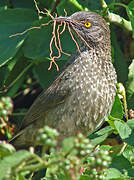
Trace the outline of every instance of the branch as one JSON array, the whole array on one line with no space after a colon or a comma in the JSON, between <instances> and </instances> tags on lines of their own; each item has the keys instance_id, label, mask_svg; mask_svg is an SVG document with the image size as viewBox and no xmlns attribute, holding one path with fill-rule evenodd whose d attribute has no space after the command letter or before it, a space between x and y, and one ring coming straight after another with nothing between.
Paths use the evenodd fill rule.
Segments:
<instances>
[{"instance_id":1,"label":"branch","mask_svg":"<svg viewBox=\"0 0 134 180\"><path fill-rule=\"evenodd\" d=\"M107 13L106 16L107 20L111 23L114 23L124 28L129 31L133 31L132 30L131 22L129 21L128 21L122 17L114 13L112 13L108 11L108 7L105 1L106 0L101 0L102 7L105 11ZM114 4L113 2L113 5L120 5L124 7L125 9L126 7L127 6L121 3L120 3L116 4L118 3Z\"/></svg>"},{"instance_id":2,"label":"branch","mask_svg":"<svg viewBox=\"0 0 134 180\"><path fill-rule=\"evenodd\" d=\"M116 14L108 12L107 18L109 22L114 23L124 28L129 31L132 31L132 28L131 23L132 22L128 21L120 16Z\"/></svg>"}]
</instances>

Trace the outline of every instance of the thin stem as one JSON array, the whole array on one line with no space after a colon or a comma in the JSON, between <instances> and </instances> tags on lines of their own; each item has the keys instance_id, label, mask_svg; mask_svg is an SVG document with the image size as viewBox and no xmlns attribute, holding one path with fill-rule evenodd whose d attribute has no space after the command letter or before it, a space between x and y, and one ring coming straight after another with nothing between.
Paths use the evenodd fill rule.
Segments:
<instances>
[{"instance_id":1,"label":"thin stem","mask_svg":"<svg viewBox=\"0 0 134 180\"><path fill-rule=\"evenodd\" d=\"M108 12L107 17L108 21L112 23L114 23L124 28L129 31L132 31L132 26L130 21L128 21L122 17L114 13Z\"/></svg>"},{"instance_id":2,"label":"thin stem","mask_svg":"<svg viewBox=\"0 0 134 180\"><path fill-rule=\"evenodd\" d=\"M127 146L127 143L125 142L123 142L123 145L119 153L120 156L124 151Z\"/></svg>"},{"instance_id":3,"label":"thin stem","mask_svg":"<svg viewBox=\"0 0 134 180\"><path fill-rule=\"evenodd\" d=\"M49 22L45 24L41 24L41 26L37 27L32 27L20 33L18 33L8 36L11 38L17 36L23 35L29 31L35 29L40 29L44 26L45 26L49 25L52 21L51 19Z\"/></svg>"},{"instance_id":4,"label":"thin stem","mask_svg":"<svg viewBox=\"0 0 134 180\"><path fill-rule=\"evenodd\" d=\"M121 3L112 3L109 5L106 4L105 0L101 0L102 7L105 11L107 13L106 16L107 20L112 23L116 23L116 24L121 26L127 30L129 31L133 31L132 30L131 22L129 21L128 21L122 17L114 13L109 12L109 9L113 6L118 5L116 6L121 6L127 9L128 8L125 4Z\"/></svg>"},{"instance_id":5,"label":"thin stem","mask_svg":"<svg viewBox=\"0 0 134 180\"><path fill-rule=\"evenodd\" d=\"M38 15L41 13L43 12L39 10L38 6L36 1L34 0L35 6L38 12Z\"/></svg>"},{"instance_id":6,"label":"thin stem","mask_svg":"<svg viewBox=\"0 0 134 180\"><path fill-rule=\"evenodd\" d=\"M52 64L53 62L56 66L58 72L59 70L59 68L57 64L54 59L56 58L60 58L61 57L61 53L59 48L57 44L56 36L55 31L56 26L56 22L54 19L53 30L52 34L53 34L52 38L50 42L50 58L52 59L49 66L48 70L50 70L52 66ZM55 42L55 46L58 51L59 55L57 56L52 57L52 52L53 54L52 45L54 40Z\"/></svg>"},{"instance_id":7,"label":"thin stem","mask_svg":"<svg viewBox=\"0 0 134 180\"><path fill-rule=\"evenodd\" d=\"M113 6L121 6L125 8L127 8L127 6L125 4L121 3L111 3L111 4L107 6L109 8Z\"/></svg>"},{"instance_id":8,"label":"thin stem","mask_svg":"<svg viewBox=\"0 0 134 180\"><path fill-rule=\"evenodd\" d=\"M53 21L55 19L47 9L44 9L51 18ZM57 13L56 16L57 18ZM44 14L46 14L45 12Z\"/></svg>"},{"instance_id":9,"label":"thin stem","mask_svg":"<svg viewBox=\"0 0 134 180\"><path fill-rule=\"evenodd\" d=\"M71 31L71 29L68 23L67 22L69 32L72 38L72 39L75 43L80 54L81 54L81 52L78 44L76 40L75 40Z\"/></svg>"},{"instance_id":10,"label":"thin stem","mask_svg":"<svg viewBox=\"0 0 134 180\"><path fill-rule=\"evenodd\" d=\"M60 39L60 35L61 33L59 33L59 30L62 25L62 22L58 25L57 30L57 36L59 44L59 46L61 53L66 54L64 55L70 56L70 54L63 51L62 48ZM65 27L62 31L62 33L65 31ZM64 21L64 26L66 24ZM63 32L63 30L64 30L64 31Z\"/></svg>"},{"instance_id":11,"label":"thin stem","mask_svg":"<svg viewBox=\"0 0 134 180\"><path fill-rule=\"evenodd\" d=\"M65 16L67 16L67 11L64 9Z\"/></svg>"},{"instance_id":12,"label":"thin stem","mask_svg":"<svg viewBox=\"0 0 134 180\"><path fill-rule=\"evenodd\" d=\"M65 31L66 26L66 22L64 22L64 25L62 31L61 30L60 35L64 33L63 32Z\"/></svg>"}]
</instances>

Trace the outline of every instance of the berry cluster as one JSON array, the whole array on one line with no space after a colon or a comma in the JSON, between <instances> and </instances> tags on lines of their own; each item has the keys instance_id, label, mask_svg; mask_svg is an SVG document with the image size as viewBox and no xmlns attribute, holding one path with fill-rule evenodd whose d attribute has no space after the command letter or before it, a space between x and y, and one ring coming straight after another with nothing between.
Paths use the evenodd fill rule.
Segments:
<instances>
[{"instance_id":1,"label":"berry cluster","mask_svg":"<svg viewBox=\"0 0 134 180\"><path fill-rule=\"evenodd\" d=\"M72 155L70 156L69 156L59 163L59 168L66 168L64 169L68 170L75 168L74 169L80 164L80 159L77 157L73 155Z\"/></svg>"},{"instance_id":2,"label":"berry cluster","mask_svg":"<svg viewBox=\"0 0 134 180\"><path fill-rule=\"evenodd\" d=\"M39 135L37 136L37 140L39 144L44 146L47 147L55 147L57 144L57 140L56 140L59 135L59 134L56 129L53 129L47 126L45 126L45 127L39 130Z\"/></svg>"},{"instance_id":3,"label":"berry cluster","mask_svg":"<svg viewBox=\"0 0 134 180\"><path fill-rule=\"evenodd\" d=\"M93 152L92 156L91 156L87 158L87 162L89 166L86 170L85 173L91 174L90 175L90 177L95 179L97 180L101 179L105 179L105 169L107 169L111 161L111 158L108 151L104 150L98 150L94 152Z\"/></svg>"},{"instance_id":4,"label":"berry cluster","mask_svg":"<svg viewBox=\"0 0 134 180\"><path fill-rule=\"evenodd\" d=\"M0 117L1 123L9 121L8 120L8 114L9 116L12 112L13 110L13 105L12 101L10 97L1 97L0 100Z\"/></svg>"},{"instance_id":5,"label":"berry cluster","mask_svg":"<svg viewBox=\"0 0 134 180\"><path fill-rule=\"evenodd\" d=\"M85 138L85 136L83 134L79 133L76 138L75 141L75 148L77 149L78 153L78 157L83 156L85 156L91 153L93 149L93 146L90 142L88 138Z\"/></svg>"}]
</instances>

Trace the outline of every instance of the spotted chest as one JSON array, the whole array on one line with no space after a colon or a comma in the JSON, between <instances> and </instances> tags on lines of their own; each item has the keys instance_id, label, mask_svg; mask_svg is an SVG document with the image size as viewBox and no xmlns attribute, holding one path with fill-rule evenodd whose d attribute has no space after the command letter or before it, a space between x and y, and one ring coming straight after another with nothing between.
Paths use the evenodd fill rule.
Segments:
<instances>
[{"instance_id":1,"label":"spotted chest","mask_svg":"<svg viewBox=\"0 0 134 180\"><path fill-rule=\"evenodd\" d=\"M109 86L109 82L110 70L108 74L107 69L107 67L103 68L103 71L102 69L103 63L101 59L97 56L95 52L92 52L92 57L89 51L85 51L69 66L68 67L64 75L61 79L59 84L61 85L57 87L57 92L60 90L68 90L70 91L70 95L66 100L66 102L62 104L53 111L53 113L51 112L57 119L55 122L60 121L60 126L64 121L64 126L65 128L65 123L67 123L66 127L70 126L71 123L73 123L72 126L77 128L86 132L90 132L94 131L95 127L100 125L103 120L105 115L108 115L113 103L116 90L114 80ZM110 108L106 108L108 103L111 104ZM110 92L112 91L114 92L112 96L111 97Z\"/></svg>"}]
</instances>

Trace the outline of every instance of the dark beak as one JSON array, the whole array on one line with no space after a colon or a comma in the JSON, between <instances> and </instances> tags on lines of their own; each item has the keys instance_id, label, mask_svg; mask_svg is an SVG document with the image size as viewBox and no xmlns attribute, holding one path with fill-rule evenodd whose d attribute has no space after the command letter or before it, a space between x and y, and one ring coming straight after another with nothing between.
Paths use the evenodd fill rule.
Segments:
<instances>
[{"instance_id":1,"label":"dark beak","mask_svg":"<svg viewBox=\"0 0 134 180\"><path fill-rule=\"evenodd\" d=\"M82 24L77 21L73 19L69 16L67 17L61 17L63 16L55 18L53 19L56 20L58 22L66 22L72 25L74 25L72 26L79 28L77 27L82 26L80 25Z\"/></svg>"},{"instance_id":2,"label":"dark beak","mask_svg":"<svg viewBox=\"0 0 134 180\"><path fill-rule=\"evenodd\" d=\"M56 17L58 18L54 18L54 20L61 22L63 21L66 22L71 22L72 21L70 17Z\"/></svg>"}]
</instances>

